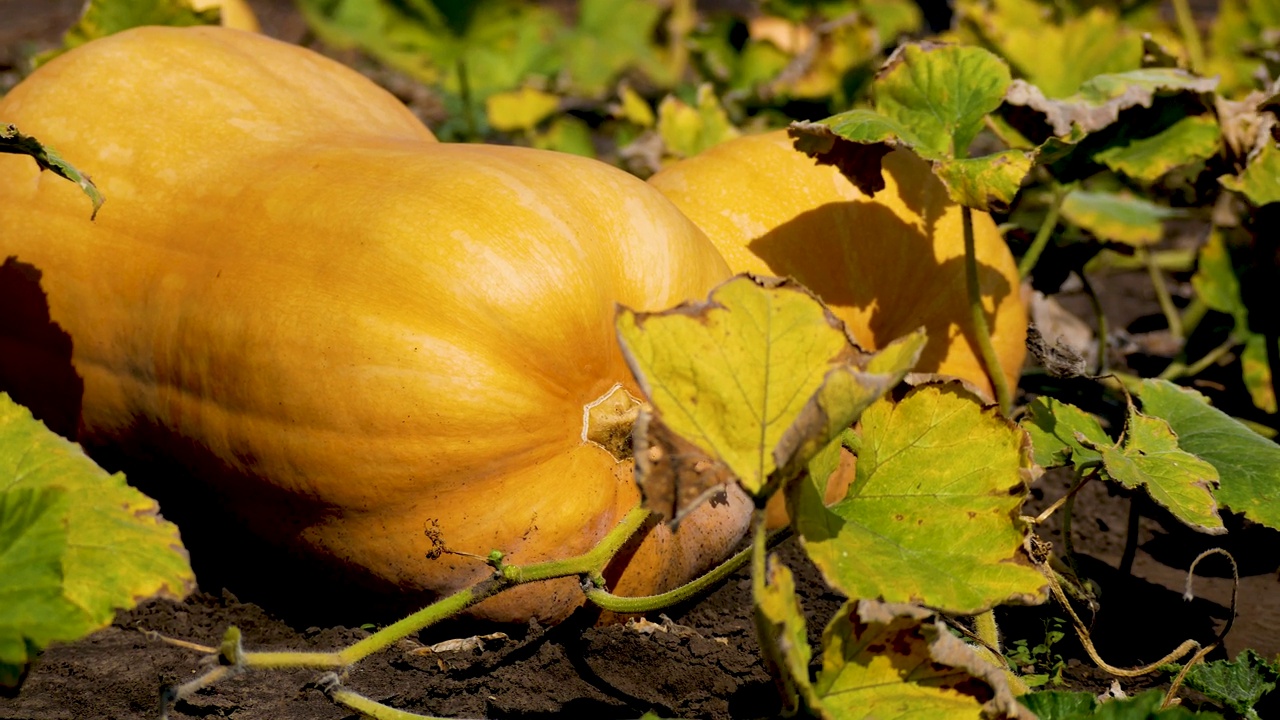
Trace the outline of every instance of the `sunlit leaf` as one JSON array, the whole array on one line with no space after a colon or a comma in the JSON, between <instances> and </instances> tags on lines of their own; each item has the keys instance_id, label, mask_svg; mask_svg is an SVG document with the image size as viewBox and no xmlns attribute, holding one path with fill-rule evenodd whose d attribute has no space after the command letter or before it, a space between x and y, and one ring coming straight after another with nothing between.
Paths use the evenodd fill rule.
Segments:
<instances>
[{"instance_id":1,"label":"sunlit leaf","mask_svg":"<svg viewBox=\"0 0 1280 720\"><path fill-rule=\"evenodd\" d=\"M384 62L430 84L437 84L451 94L461 95L465 84L467 96L480 103L493 93L519 88L532 75L550 76L556 68L557 38L563 25L556 13L547 8L517 0L478 0L474 2L425 2L403 3L392 0L299 0L298 5L311 28L327 43L340 48L359 47Z\"/></svg>"},{"instance_id":2,"label":"sunlit leaf","mask_svg":"<svg viewBox=\"0 0 1280 720\"><path fill-rule=\"evenodd\" d=\"M560 97L528 87L515 91L495 93L486 99L486 111L491 127L506 132L531 130L557 110L560 104Z\"/></svg>"},{"instance_id":3,"label":"sunlit leaf","mask_svg":"<svg viewBox=\"0 0 1280 720\"><path fill-rule=\"evenodd\" d=\"M48 170L59 176L76 183L90 199L92 204L91 219L93 219L104 202L104 197L88 176L83 174L65 160L53 149L43 145L35 138L23 134L12 124L0 127L0 154L18 154L30 156L42 170Z\"/></svg>"},{"instance_id":4,"label":"sunlit leaf","mask_svg":"<svg viewBox=\"0 0 1280 720\"><path fill-rule=\"evenodd\" d=\"M1061 206L1062 216L1070 222L1088 231L1101 240L1136 246L1152 245L1162 238L1164 221L1183 215L1180 211L1156 204L1142 197L1103 192L1095 192L1076 190L1067 195Z\"/></svg>"},{"instance_id":5,"label":"sunlit leaf","mask_svg":"<svg viewBox=\"0 0 1280 720\"><path fill-rule=\"evenodd\" d=\"M1243 194L1255 207L1280 202L1280 147L1273 143L1265 146L1259 155L1250 161L1243 172L1235 176L1223 176L1219 179L1222 185L1228 189Z\"/></svg>"},{"instance_id":6,"label":"sunlit leaf","mask_svg":"<svg viewBox=\"0 0 1280 720\"><path fill-rule=\"evenodd\" d=\"M1268 660L1252 649L1246 648L1233 661L1219 660L1194 664L1185 676L1187 685L1244 717L1253 720L1260 720L1259 714L1253 708L1263 697L1275 689L1280 681L1280 664Z\"/></svg>"},{"instance_id":7,"label":"sunlit leaf","mask_svg":"<svg viewBox=\"0 0 1280 720\"><path fill-rule=\"evenodd\" d=\"M1211 115L1185 117L1165 130L1153 136L1134 141L1125 146L1109 148L1096 154L1095 158L1113 170L1145 182L1153 182L1174 168L1210 158L1218 152L1221 142L1221 132L1217 122Z\"/></svg>"},{"instance_id":8,"label":"sunlit leaf","mask_svg":"<svg viewBox=\"0 0 1280 720\"><path fill-rule=\"evenodd\" d=\"M852 345L841 323L807 291L792 281L739 276L717 287L706 302L691 303L661 313L637 313L623 308L616 323L624 355L654 408L654 417L638 426L636 437L637 474L651 507L668 516L685 511L682 475L665 464L654 463L649 450L658 449L660 458L693 458L694 452L680 443L673 452L660 453L664 444L688 442L712 465L722 468L752 494L760 494L780 480L798 474L809 460L852 424L863 409L901 379L918 357L925 340L922 332L903 339L910 349L885 348L901 365L867 373L868 356Z\"/></svg>"},{"instance_id":9,"label":"sunlit leaf","mask_svg":"<svg viewBox=\"0 0 1280 720\"><path fill-rule=\"evenodd\" d=\"M1213 91L1217 83L1216 78L1202 78L1178 69L1164 68L1150 68L1114 74L1099 75L1086 81L1075 94L1059 99L1050 99L1040 88L1019 79L1010 84L1005 99L1009 104L1029 107L1041 113L1056 135L1067 136L1076 124L1086 133L1098 131L1116 122L1121 111L1135 106L1150 107L1158 95L1184 93L1208 93Z\"/></svg>"},{"instance_id":10,"label":"sunlit leaf","mask_svg":"<svg viewBox=\"0 0 1280 720\"><path fill-rule=\"evenodd\" d=\"M17 648L37 649L52 640L76 638L110 622L116 610L133 607L140 599L157 595L180 598L194 587L194 578L175 526L159 517L156 503L126 484L122 475L107 475L82 453L79 447L54 434L4 394L0 397L0 541L0 675L12 677L26 657L17 657Z\"/></svg>"},{"instance_id":11,"label":"sunlit leaf","mask_svg":"<svg viewBox=\"0 0 1280 720\"><path fill-rule=\"evenodd\" d=\"M629 85L624 83L619 89L619 104L617 108L618 116L643 128L652 127L656 122L654 111L647 101Z\"/></svg>"},{"instance_id":12,"label":"sunlit leaf","mask_svg":"<svg viewBox=\"0 0 1280 720\"><path fill-rule=\"evenodd\" d=\"M729 119L709 83L698 88L697 105L692 107L672 94L661 101L658 108L657 129L666 147L668 154L678 157L691 157L722 142L732 139L742 134Z\"/></svg>"},{"instance_id":13,"label":"sunlit leaf","mask_svg":"<svg viewBox=\"0 0 1280 720\"><path fill-rule=\"evenodd\" d=\"M1164 380L1143 380L1140 395L1145 414L1165 419L1177 435L1179 447L1211 463L1218 471L1221 481L1215 496L1219 504L1269 527L1280 529L1280 445L1257 434L1221 411L1213 408L1203 396Z\"/></svg>"},{"instance_id":14,"label":"sunlit leaf","mask_svg":"<svg viewBox=\"0 0 1280 720\"><path fill-rule=\"evenodd\" d=\"M570 153L593 158L596 154L591 127L583 120L571 115L563 115L553 119L544 131L536 133L532 139L532 145L537 148Z\"/></svg>"},{"instance_id":15,"label":"sunlit leaf","mask_svg":"<svg viewBox=\"0 0 1280 720\"><path fill-rule=\"evenodd\" d=\"M752 574L755 617L759 640L767 650L763 653L771 674L782 692L785 706L795 704L798 695L808 707L820 704L815 697L809 675L809 665L812 651L808 643L805 616L796 593L793 576L789 569L774 557L769 557L762 573L758 567Z\"/></svg>"},{"instance_id":16,"label":"sunlit leaf","mask_svg":"<svg viewBox=\"0 0 1280 720\"><path fill-rule=\"evenodd\" d=\"M1101 462L1101 454L1092 447L1110 444L1111 440L1095 417L1076 407L1051 397L1043 396L1034 399L1027 407L1027 413L1020 424L1030 435L1035 463L1046 469L1071 464L1078 470L1087 464Z\"/></svg>"},{"instance_id":17,"label":"sunlit leaf","mask_svg":"<svg viewBox=\"0 0 1280 720\"><path fill-rule=\"evenodd\" d=\"M152 25L176 26L215 25L220 22L221 14L217 7L200 10L194 9L190 0L131 0L127 3L116 0L88 0L78 21L64 34L61 47L38 55L33 62L38 66L66 51L96 39L137 27Z\"/></svg>"},{"instance_id":18,"label":"sunlit leaf","mask_svg":"<svg viewBox=\"0 0 1280 720\"><path fill-rule=\"evenodd\" d=\"M1030 171L1033 164L1033 155L1017 150L1010 150L975 158L934 162L934 172L947 187L951 198L959 204L983 211L994 211L1007 209L1019 191L1023 180Z\"/></svg>"},{"instance_id":19,"label":"sunlit leaf","mask_svg":"<svg viewBox=\"0 0 1280 720\"><path fill-rule=\"evenodd\" d=\"M952 612L972 613L1012 599L1034 601L1043 594L1044 577L1020 559L1025 529L1016 518L1026 494L1026 470L1030 463L1026 434L992 408L986 408L957 383L916 387L899 402L882 399L863 412L855 480L846 498L827 509L818 497L802 494L795 521L806 550L831 585L850 597L879 597L892 602L919 602Z\"/></svg>"},{"instance_id":20,"label":"sunlit leaf","mask_svg":"<svg viewBox=\"0 0 1280 720\"><path fill-rule=\"evenodd\" d=\"M1101 454L1106 473L1110 478L1131 489L1144 488L1150 497L1185 524L1201 532L1212 534L1226 533L1213 495L1218 483L1218 473L1213 465L1180 448L1178 440L1164 419L1146 416L1130 407L1123 446L1089 444Z\"/></svg>"},{"instance_id":21,"label":"sunlit leaf","mask_svg":"<svg viewBox=\"0 0 1280 720\"><path fill-rule=\"evenodd\" d=\"M846 602L824 631L823 665L814 684L823 705L823 717L842 720L909 718L924 720L989 720L1018 718L1028 720L1034 717L1014 699L1001 669L980 658L969 646L951 634L932 612L918 606L859 600Z\"/></svg>"}]
</instances>

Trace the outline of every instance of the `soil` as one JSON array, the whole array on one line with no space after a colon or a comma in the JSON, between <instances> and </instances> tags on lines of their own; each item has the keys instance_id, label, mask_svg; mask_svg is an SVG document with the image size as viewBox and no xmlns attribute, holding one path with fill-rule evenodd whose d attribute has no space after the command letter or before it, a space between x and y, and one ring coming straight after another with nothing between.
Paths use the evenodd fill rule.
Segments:
<instances>
[{"instance_id":1,"label":"soil","mask_svg":"<svg viewBox=\"0 0 1280 720\"><path fill-rule=\"evenodd\" d=\"M456 623L436 627L352 667L345 686L395 707L443 717L537 718L548 717L636 718L650 710L663 717L758 718L778 716L781 705L754 638L748 575L739 571L702 600L671 609L651 625L594 626L586 614L554 627L528 626L499 628L507 637L485 640L480 649L432 652L424 648L443 640L496 630ZM1146 502L1094 483L1078 493L1071 536L1080 573L1098 586L1100 607L1095 614L1080 606L1100 654L1122 668L1156 661L1187 638L1209 643L1231 615L1232 582L1229 566L1213 560L1201 565L1191 601L1182 600L1187 567L1200 550L1222 545L1240 565L1237 615L1223 647L1210 657L1232 657L1247 647L1273 658L1280 654L1280 533L1229 518L1230 534L1215 539L1190 532ZM204 671L199 650L172 644L168 639L216 647L228 625L241 628L247 650L338 650L368 634L359 624L385 618L318 601L305 607L284 602L253 584L239 583L209 549L218 545L177 513L204 591L182 601L152 600L119 615L112 625L79 642L54 646L43 653L18 689L0 700L0 720L125 719L157 717L161 688L189 680ZM173 707L170 718L314 719L354 717L331 702L317 684L318 671L251 672L197 693ZM15 81L17 57L55 41L80 10L82 0L0 0L0 89ZM1126 274L1094 279L1110 322L1151 347L1160 331L1158 310L1145 274ZM812 644L817 648L823 626L844 600L829 590L793 540L779 547L779 556L795 570ZM1068 627L1068 637L1052 647L1042 664L1061 663L1062 688L1106 692L1115 679L1092 665ZM1041 643L1048 623L1062 623L1063 610L1052 602L1036 607L1002 608L997 614L1008 642ZM288 0L253 1L268 33L293 41L304 39L306 29ZM1034 484L1026 514L1035 514L1066 492L1070 478L1050 472ZM1131 574L1120 571L1133 502L1139 509ZM1125 692L1169 684L1169 676L1160 673L1117 681ZM378 77L430 115L431 100L414 95L393 74ZM1063 551L1060 512L1037 532ZM1058 298L1083 318L1091 314L1081 297L1065 291ZM1273 696L1257 708L1261 717L1280 717L1280 699ZM1184 702L1195 708L1203 698L1184 690ZM1138 364L1132 350L1115 360Z\"/></svg>"}]
</instances>

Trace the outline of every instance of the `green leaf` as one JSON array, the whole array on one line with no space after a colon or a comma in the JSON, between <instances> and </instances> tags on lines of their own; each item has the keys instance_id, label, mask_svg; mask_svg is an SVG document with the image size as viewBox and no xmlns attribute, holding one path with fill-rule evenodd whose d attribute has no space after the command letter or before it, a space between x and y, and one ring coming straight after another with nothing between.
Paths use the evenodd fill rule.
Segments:
<instances>
[{"instance_id":1,"label":"green leaf","mask_svg":"<svg viewBox=\"0 0 1280 720\"><path fill-rule=\"evenodd\" d=\"M875 110L902 126L911 128L922 144L920 148L939 158L967 158L969 146L983 126L983 118L1000 106L1011 79L1008 66L994 54L980 48L950 45L906 44L895 51L882 68L873 87Z\"/></svg>"},{"instance_id":2,"label":"green leaf","mask_svg":"<svg viewBox=\"0 0 1280 720\"><path fill-rule=\"evenodd\" d=\"M1238 655L1234 661L1221 660L1193 665L1188 671L1185 680L1187 685L1246 718L1258 720L1259 716L1253 708L1266 695L1275 689L1280 678L1280 666L1268 660L1252 649L1246 649Z\"/></svg>"},{"instance_id":3,"label":"green leaf","mask_svg":"<svg viewBox=\"0 0 1280 720\"><path fill-rule=\"evenodd\" d=\"M92 203L91 221L95 216L105 200L90 178L65 161L55 150L44 145L33 137L22 134L14 125L10 124L0 128L0 153L28 155L33 158L41 169L51 171L60 176L77 184L90 199Z\"/></svg>"},{"instance_id":4,"label":"green leaf","mask_svg":"<svg viewBox=\"0 0 1280 720\"><path fill-rule=\"evenodd\" d=\"M1226 175L1219 178L1220 183L1227 189L1243 194L1254 206L1259 207L1272 203L1280 202L1280 146L1269 142L1256 157L1251 159L1243 172L1236 176Z\"/></svg>"},{"instance_id":5,"label":"green leaf","mask_svg":"<svg viewBox=\"0 0 1280 720\"><path fill-rule=\"evenodd\" d=\"M11 595L0 606L0 633L7 663L15 645L12 640L15 626L36 648L53 639L72 639L109 623L117 609L133 607L139 599L159 595L180 598L192 590L194 579L176 527L159 517L156 503L126 484L122 475L107 475L82 453L79 447L52 433L6 396L0 393L0 499L5 509L0 515L0 566L10 563L25 566L23 573L2 572L0 590ZM13 673L12 664L0 672Z\"/></svg>"},{"instance_id":6,"label":"green leaf","mask_svg":"<svg viewBox=\"0 0 1280 720\"><path fill-rule=\"evenodd\" d=\"M1094 445L1094 449L1100 452L1108 476L1132 490L1142 486L1154 500L1185 524L1198 531L1210 534L1222 534L1226 532L1219 514L1213 492L1218 484L1218 473L1213 465L1179 448L1178 440L1165 420L1146 416L1130 407L1123 447Z\"/></svg>"},{"instance_id":7,"label":"green leaf","mask_svg":"<svg viewBox=\"0 0 1280 720\"><path fill-rule=\"evenodd\" d=\"M1036 398L1028 405L1027 414L1019 423L1030 435L1035 463L1045 469L1063 466L1070 463L1078 470L1088 463L1097 463L1101 461L1101 454L1091 446L1108 445L1112 442L1095 417L1076 407L1046 396Z\"/></svg>"},{"instance_id":8,"label":"green leaf","mask_svg":"<svg viewBox=\"0 0 1280 720\"><path fill-rule=\"evenodd\" d=\"M878 718L909 718L921 720L965 720L1032 717L1013 697L1002 670L984 660L931 616L933 612L917 606L861 600L846 602L824 630L822 668L814 684L823 705L822 717L843 720Z\"/></svg>"},{"instance_id":9,"label":"green leaf","mask_svg":"<svg viewBox=\"0 0 1280 720\"><path fill-rule=\"evenodd\" d=\"M1095 155L1095 159L1104 163L1111 169L1144 182L1153 182L1171 170L1195 162L1206 160L1217 153L1221 144L1221 131L1217 122L1211 115L1185 117L1165 130L1153 136L1134 141L1125 146L1109 148Z\"/></svg>"},{"instance_id":10,"label":"green leaf","mask_svg":"<svg viewBox=\"0 0 1280 720\"><path fill-rule=\"evenodd\" d=\"M849 597L879 597L891 602L918 602L950 612L970 614L1010 600L1033 602L1043 597L1045 582L1039 572L1023 562L1021 550L1026 530L1016 518L1026 495L1026 470L1030 462L1026 434L955 383L915 387L898 403L883 398L862 413L856 476L846 498L827 509L813 493L801 493L794 521L808 554L830 584Z\"/></svg>"},{"instance_id":11,"label":"green leaf","mask_svg":"<svg viewBox=\"0 0 1280 720\"><path fill-rule=\"evenodd\" d=\"M477 0L473 2L439 1L405 3L394 0L299 0L298 5L310 27L328 44L342 48L357 47L424 82L441 86L448 94L461 95L464 89L473 102L482 103L492 93L517 89L532 75L550 76L556 69L557 46L555 41L564 23L549 9L516 0Z\"/></svg>"},{"instance_id":12,"label":"green leaf","mask_svg":"<svg viewBox=\"0 0 1280 720\"><path fill-rule=\"evenodd\" d=\"M1019 698L1020 702L1035 712L1040 720L1223 720L1221 715L1211 712L1197 712L1178 706L1161 709L1165 693L1158 689L1152 689L1132 697L1098 703L1087 693L1048 692L1025 695Z\"/></svg>"},{"instance_id":13,"label":"green leaf","mask_svg":"<svg viewBox=\"0 0 1280 720\"><path fill-rule=\"evenodd\" d=\"M740 133L730 120L710 84L703 84L698 88L696 106L690 106L672 94L660 101L658 109L657 129L669 154L676 157L692 157L718 144L737 137Z\"/></svg>"},{"instance_id":14,"label":"green leaf","mask_svg":"<svg viewBox=\"0 0 1280 720\"><path fill-rule=\"evenodd\" d=\"M1072 223L1088 231L1101 240L1140 247L1154 244L1162 238L1164 221L1172 218L1181 217L1184 213L1174 209L1159 205L1140 197L1104 192L1094 192L1075 190L1067 195L1061 207L1061 215Z\"/></svg>"},{"instance_id":15,"label":"green leaf","mask_svg":"<svg viewBox=\"0 0 1280 720\"><path fill-rule=\"evenodd\" d=\"M1210 406L1204 396L1163 380L1144 380L1139 394L1145 414L1165 419L1177 435L1179 447L1211 463L1220 475L1220 486L1215 494L1219 504L1269 527L1280 529L1280 445L1262 437L1224 413Z\"/></svg>"},{"instance_id":16,"label":"green leaf","mask_svg":"<svg viewBox=\"0 0 1280 720\"><path fill-rule=\"evenodd\" d=\"M836 165L862 192L871 195L884 188L880 160L894 148L905 147L933 163L934 173L943 181L952 200L980 210L1007 208L1031 167L1034 154L1015 149L980 158L968 158L969 146L982 128L985 116L1000 106L1010 81L1009 69L998 57L981 48L927 44L902 45L884 64L873 85L875 110L856 109L814 122L796 121L789 128L798 149L813 156L819 163Z\"/></svg>"},{"instance_id":17,"label":"green leaf","mask_svg":"<svg viewBox=\"0 0 1280 720\"><path fill-rule=\"evenodd\" d=\"M636 433L637 476L653 509L676 518L688 507L681 497L692 499L725 480L686 481L682 464L695 465L699 454L740 482L753 495L770 493L781 481L797 475L809 460L852 424L866 406L899 382L918 357L926 339L921 331L882 351L898 359L897 366L866 372L871 358L852 344L842 324L811 293L792 281L738 276L713 290L707 302L691 303L661 313L639 313L623 308L616 321L623 354L653 407L652 419L643 412Z\"/></svg>"},{"instance_id":18,"label":"green leaf","mask_svg":"<svg viewBox=\"0 0 1280 720\"><path fill-rule=\"evenodd\" d=\"M647 0L581 0L577 25L564 32L558 44L563 71L562 76L575 94L591 97L603 96L618 76L628 68L638 68L647 76L665 86L675 79L664 77L669 74L653 42L653 38L663 11L663 7Z\"/></svg>"},{"instance_id":19,"label":"green leaf","mask_svg":"<svg viewBox=\"0 0 1280 720\"><path fill-rule=\"evenodd\" d=\"M1039 720L1073 720L1092 717L1099 706L1094 693L1083 691L1078 692L1060 691L1046 691L1021 695L1018 699L1020 703L1035 713Z\"/></svg>"},{"instance_id":20,"label":"green leaf","mask_svg":"<svg viewBox=\"0 0 1280 720\"><path fill-rule=\"evenodd\" d=\"M42 53L35 58L35 65L40 65L64 52L93 40L133 28L150 25L178 26L215 25L220 24L221 14L217 7L196 11L189 0L89 0L76 24L64 34L62 47Z\"/></svg>"},{"instance_id":21,"label":"green leaf","mask_svg":"<svg viewBox=\"0 0 1280 720\"><path fill-rule=\"evenodd\" d=\"M1010 84L1005 99L1011 105L1028 107L1041 113L1056 135L1065 136L1071 133L1074 124L1087 133L1096 132L1116 122L1121 111L1136 106L1151 107L1158 96L1185 93L1210 93L1216 88L1216 78L1202 78L1178 69L1164 68L1149 68L1120 73L1100 75L1092 78L1083 84L1077 93L1061 99L1050 99L1040 88L1019 79Z\"/></svg>"},{"instance_id":22,"label":"green leaf","mask_svg":"<svg viewBox=\"0 0 1280 720\"><path fill-rule=\"evenodd\" d=\"M0 686L16 687L22 671L39 650L53 642L75 640L94 629L77 607L63 595L63 579L61 561L67 547L67 530L64 519L71 496L61 488L24 488L0 493Z\"/></svg>"}]
</instances>

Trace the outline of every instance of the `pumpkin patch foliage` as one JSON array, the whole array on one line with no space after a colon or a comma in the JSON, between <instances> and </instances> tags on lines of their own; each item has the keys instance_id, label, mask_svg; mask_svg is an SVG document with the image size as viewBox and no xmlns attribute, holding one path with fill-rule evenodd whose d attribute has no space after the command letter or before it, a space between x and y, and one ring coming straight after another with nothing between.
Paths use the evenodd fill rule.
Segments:
<instances>
[{"instance_id":1,"label":"pumpkin patch foliage","mask_svg":"<svg viewBox=\"0 0 1280 720\"><path fill-rule=\"evenodd\" d=\"M0 685L18 687L43 648L85 636L146 597L187 595L198 579L163 508L90 458L178 469L223 524L320 571L289 591L304 604L341 585L405 616L344 649L259 652L232 626L188 679L161 691L160 716L242 672L313 667L329 701L368 718L420 717L362 690L353 666L426 628L462 615L490 623L618 622L692 600L742 567L750 573L756 637L785 713L815 718L1035 718L1252 717L1274 687L1276 661L1253 653L1234 664L1209 660L1233 625L1134 669L1109 665L1088 616L1109 601L1073 550L1070 522L1080 488L1094 482L1130 500L1134 533L1144 508L1188 532L1232 540L1241 527L1280 531L1279 381L1280 225L1280 16L1267 3L1226 0L1208 17L1175 0L1171 18L1153 4L1032 0L957 0L945 16L915 0L765 0L749 9L679 0L418 0L296 0L313 48L269 38L243 2L91 0L77 23L0 96ZM1160 690L1131 697L1062 693L1003 637L995 610L1048 604L1075 633L1081 659L1117 679L1167 673ZM770 547L791 536L842 605L813 644L793 572ZM1098 288L1124 273L1140 276L1160 309L1156 328L1111 327ZM1082 320L1057 300L1077 291L1094 316ZM315 49L364 52L357 71ZM1066 495L1046 499L1047 477L1066 480ZM1205 694L1186 708L1184 684Z\"/></svg>"}]
</instances>

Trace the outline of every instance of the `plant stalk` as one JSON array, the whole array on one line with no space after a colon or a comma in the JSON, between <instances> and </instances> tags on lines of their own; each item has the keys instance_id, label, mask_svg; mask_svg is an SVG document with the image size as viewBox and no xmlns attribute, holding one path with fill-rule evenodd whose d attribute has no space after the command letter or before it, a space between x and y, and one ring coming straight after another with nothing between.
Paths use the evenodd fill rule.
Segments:
<instances>
[{"instance_id":1,"label":"plant stalk","mask_svg":"<svg viewBox=\"0 0 1280 720\"><path fill-rule=\"evenodd\" d=\"M1188 52L1189 70L1194 73L1203 69L1205 65L1205 59L1202 41L1188 0L1172 0L1178 27Z\"/></svg>"},{"instance_id":2,"label":"plant stalk","mask_svg":"<svg viewBox=\"0 0 1280 720\"><path fill-rule=\"evenodd\" d=\"M967 289L975 340L995 392L997 402L1001 412L1007 416L1012 408L1012 399L1006 378L994 349L983 303L978 277L975 243L971 208L962 205L962 218L965 253L965 269Z\"/></svg>"},{"instance_id":3,"label":"plant stalk","mask_svg":"<svg viewBox=\"0 0 1280 720\"><path fill-rule=\"evenodd\" d=\"M1164 276L1151 259L1151 255L1146 249L1138 251L1143 255L1144 262L1160 307L1167 321L1169 332L1175 339L1182 341L1184 337L1181 316L1174 304L1165 282Z\"/></svg>"},{"instance_id":4,"label":"plant stalk","mask_svg":"<svg viewBox=\"0 0 1280 720\"><path fill-rule=\"evenodd\" d=\"M1055 187L1053 199L1049 206L1048 211L1032 243L1019 262L1018 270L1020 278L1024 280L1030 275L1057 226L1062 205L1067 193L1059 186Z\"/></svg>"},{"instance_id":5,"label":"plant stalk","mask_svg":"<svg viewBox=\"0 0 1280 720\"><path fill-rule=\"evenodd\" d=\"M1107 320L1100 301L1085 272L1081 271L1076 273L1081 281L1083 289L1090 301L1091 306L1094 312L1097 329L1097 359L1095 376L1100 376L1108 374L1108 360L1107 355L1109 330Z\"/></svg>"}]
</instances>

